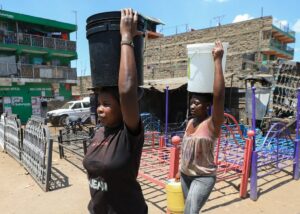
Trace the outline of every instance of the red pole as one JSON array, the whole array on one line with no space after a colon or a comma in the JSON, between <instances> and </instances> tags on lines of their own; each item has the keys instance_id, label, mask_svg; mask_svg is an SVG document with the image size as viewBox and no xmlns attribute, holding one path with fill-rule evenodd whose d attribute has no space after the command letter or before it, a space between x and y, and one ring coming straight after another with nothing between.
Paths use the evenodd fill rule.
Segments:
<instances>
[{"instance_id":1,"label":"red pole","mask_svg":"<svg viewBox=\"0 0 300 214\"><path fill-rule=\"evenodd\" d=\"M158 156L160 163L163 162L163 158L164 158L163 152L165 145L165 141L164 136L160 136L159 141Z\"/></svg>"},{"instance_id":2,"label":"red pole","mask_svg":"<svg viewBox=\"0 0 300 214\"><path fill-rule=\"evenodd\" d=\"M253 145L253 138L252 133L249 133L248 131L248 137L246 140L245 150L244 155L244 162L242 175L240 189L240 197L242 198L246 198L247 194L247 188L249 175L250 171L251 163L251 157Z\"/></svg>"},{"instance_id":3,"label":"red pole","mask_svg":"<svg viewBox=\"0 0 300 214\"><path fill-rule=\"evenodd\" d=\"M170 155L170 163L169 178L175 178L176 175L178 171L179 165L179 153L180 151L178 147L176 146L175 146L171 148Z\"/></svg>"},{"instance_id":4,"label":"red pole","mask_svg":"<svg viewBox=\"0 0 300 214\"><path fill-rule=\"evenodd\" d=\"M173 146L170 151L170 165L169 174L169 178L175 178L176 175L178 171L179 167L179 158L180 150L178 144L179 146L180 141L180 137L178 136L173 136L172 138L172 142Z\"/></svg>"}]
</instances>

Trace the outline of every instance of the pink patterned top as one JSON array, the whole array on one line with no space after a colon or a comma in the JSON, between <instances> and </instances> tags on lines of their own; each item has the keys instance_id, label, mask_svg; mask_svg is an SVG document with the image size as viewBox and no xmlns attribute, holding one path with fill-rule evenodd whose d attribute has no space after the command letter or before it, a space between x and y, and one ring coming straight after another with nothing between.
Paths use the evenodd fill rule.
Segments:
<instances>
[{"instance_id":1,"label":"pink patterned top","mask_svg":"<svg viewBox=\"0 0 300 214\"><path fill-rule=\"evenodd\" d=\"M214 135L210 130L208 126L211 119L210 117L198 125L198 127L194 128L191 119L188 123L182 143L181 156L181 161L180 168L181 172L189 176L210 176L216 174L216 166L214 162L214 150L216 139Z\"/></svg>"}]
</instances>

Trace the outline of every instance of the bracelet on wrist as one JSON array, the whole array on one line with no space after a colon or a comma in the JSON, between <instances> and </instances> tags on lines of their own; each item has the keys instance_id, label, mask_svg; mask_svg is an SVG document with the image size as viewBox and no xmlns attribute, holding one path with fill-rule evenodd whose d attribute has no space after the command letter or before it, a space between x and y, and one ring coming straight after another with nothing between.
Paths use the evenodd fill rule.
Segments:
<instances>
[{"instance_id":1,"label":"bracelet on wrist","mask_svg":"<svg viewBox=\"0 0 300 214\"><path fill-rule=\"evenodd\" d=\"M121 46L124 45L128 45L134 48L134 44L132 40L128 41L129 40L122 40L121 42Z\"/></svg>"}]
</instances>

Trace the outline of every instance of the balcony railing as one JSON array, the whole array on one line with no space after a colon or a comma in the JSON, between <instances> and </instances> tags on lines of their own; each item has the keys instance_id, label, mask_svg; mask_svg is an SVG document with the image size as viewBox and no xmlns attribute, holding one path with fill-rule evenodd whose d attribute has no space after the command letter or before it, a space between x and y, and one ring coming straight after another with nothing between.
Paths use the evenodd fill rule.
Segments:
<instances>
[{"instance_id":1,"label":"balcony railing","mask_svg":"<svg viewBox=\"0 0 300 214\"><path fill-rule=\"evenodd\" d=\"M0 43L9 44L26 45L34 47L47 48L59 50L77 51L76 50L76 42L72 41L54 38L49 37L45 37L29 34L19 33L8 31L3 32L3 30L0 34Z\"/></svg>"},{"instance_id":2,"label":"balcony railing","mask_svg":"<svg viewBox=\"0 0 300 214\"><path fill-rule=\"evenodd\" d=\"M293 56L294 56L294 48L291 47L285 44L283 44L277 41L278 40L271 39L270 42L270 46L273 47L274 47L280 51L285 53L286 54Z\"/></svg>"},{"instance_id":3,"label":"balcony railing","mask_svg":"<svg viewBox=\"0 0 300 214\"><path fill-rule=\"evenodd\" d=\"M289 26L285 25L280 24L282 23L276 23L275 21L273 24L273 27L282 32L290 36L291 37L295 38L295 33L296 35L295 31L290 30Z\"/></svg>"},{"instance_id":4,"label":"balcony railing","mask_svg":"<svg viewBox=\"0 0 300 214\"><path fill-rule=\"evenodd\" d=\"M16 64L4 63L0 63L0 77L11 77L20 78L41 79L55 79L55 80L59 79L64 80L64 79L69 80L77 80L77 77L76 68L72 68L63 66L50 66L44 65L22 64Z\"/></svg>"}]
</instances>

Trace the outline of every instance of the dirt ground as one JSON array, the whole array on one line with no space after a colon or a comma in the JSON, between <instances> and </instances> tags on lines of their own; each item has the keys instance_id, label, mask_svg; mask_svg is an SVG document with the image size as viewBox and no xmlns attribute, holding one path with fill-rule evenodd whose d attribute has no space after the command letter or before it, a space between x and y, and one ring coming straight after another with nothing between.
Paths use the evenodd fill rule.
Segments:
<instances>
[{"instance_id":1,"label":"dirt ground","mask_svg":"<svg viewBox=\"0 0 300 214\"><path fill-rule=\"evenodd\" d=\"M53 171L60 176L60 186L49 192L44 192L22 166L6 153L0 152L0 214L42 214L83 214L87 213L87 204L89 200L89 196L87 179L80 160L70 153L66 153L66 159L60 159L58 153L57 143L54 141L53 164ZM211 195L209 200L204 207L202 213L209 214L257 214L300 214L300 180L297 181L293 180L291 174L285 172L281 172L264 178L258 185L260 194L257 201L253 201L248 198L243 200L238 197L238 191L236 188L237 180L233 180L228 182L221 182L217 183L214 190ZM139 178L140 183L149 208L149 214L155 214L166 213L166 195L163 189L156 186L141 178Z\"/></svg>"}]
</instances>

